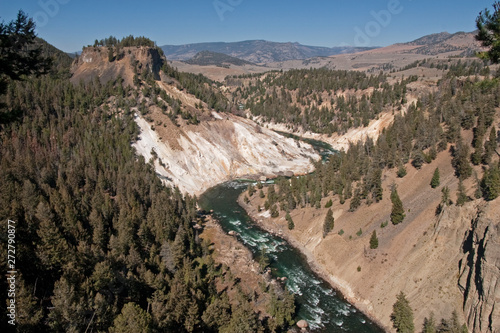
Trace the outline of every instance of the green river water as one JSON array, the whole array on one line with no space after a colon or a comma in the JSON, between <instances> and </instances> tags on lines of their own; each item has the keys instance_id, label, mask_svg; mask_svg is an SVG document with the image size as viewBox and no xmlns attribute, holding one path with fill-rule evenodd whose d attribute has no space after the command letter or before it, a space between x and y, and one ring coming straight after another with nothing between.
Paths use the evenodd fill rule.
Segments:
<instances>
[{"instance_id":1,"label":"green river water","mask_svg":"<svg viewBox=\"0 0 500 333\"><path fill-rule=\"evenodd\" d=\"M246 188L249 182L235 180L218 185L206 191L199 199L200 206L206 210L213 210L215 217L227 233L232 230L238 233L239 240L252 251L254 255L259 254L264 247L271 261L272 273L274 277L287 277L285 284L289 290L295 294L297 309L297 320L306 319L312 332L384 332L355 308L340 297L333 288L310 269L307 262L300 252L288 244L284 240L265 231L256 225L236 201L238 197ZM324 156L333 153L326 143L309 141Z\"/></svg>"}]
</instances>

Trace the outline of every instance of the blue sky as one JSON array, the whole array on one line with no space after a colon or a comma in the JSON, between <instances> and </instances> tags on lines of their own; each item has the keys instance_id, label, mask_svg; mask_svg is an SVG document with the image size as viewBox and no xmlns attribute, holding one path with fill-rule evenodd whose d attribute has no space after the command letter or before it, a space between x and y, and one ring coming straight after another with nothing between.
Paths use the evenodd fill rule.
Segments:
<instances>
[{"instance_id":1,"label":"blue sky","mask_svg":"<svg viewBox=\"0 0 500 333\"><path fill-rule=\"evenodd\" d=\"M84 45L93 44L94 40L112 35L120 38L131 34L147 36L161 45L221 41L227 42L256 39L284 42L298 42L302 44L329 47L343 45L374 46L385 46L398 42L410 41L427 34L441 32L474 31L477 14L485 8L492 8L493 0L360 0L356 1L340 0L312 0L308 1L288 0L265 1L259 0L145 0L141 1L121 0L1 0L0 5L0 17L5 23L14 18L18 10L22 9L37 22L37 34L62 50L69 52L80 50Z\"/></svg>"}]
</instances>

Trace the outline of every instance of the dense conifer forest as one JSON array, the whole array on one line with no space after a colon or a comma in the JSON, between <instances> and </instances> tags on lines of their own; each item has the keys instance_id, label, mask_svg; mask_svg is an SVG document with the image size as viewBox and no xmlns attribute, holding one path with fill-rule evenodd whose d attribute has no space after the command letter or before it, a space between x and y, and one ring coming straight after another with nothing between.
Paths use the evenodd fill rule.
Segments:
<instances>
[{"instance_id":1,"label":"dense conifer forest","mask_svg":"<svg viewBox=\"0 0 500 333\"><path fill-rule=\"evenodd\" d=\"M396 169L399 177L405 177L408 163L417 169L434 160L439 152L449 151L456 177L460 180L456 204L461 205L471 199L464 192L462 181L472 177L477 179L474 197L492 201L500 195L500 164L497 157L496 108L500 107L500 84L483 62L454 62L445 68L447 72L435 89L407 106L407 85L418 80L416 76L393 80L388 75L324 69L277 71L256 75L227 77L224 83L233 91L226 94L217 89L220 85L200 75L182 73L165 63L161 70L177 87L199 99L198 113L183 107L180 100L170 97L156 85L151 75L135 73L134 87L123 87L121 77L102 84L98 78L87 83L73 84L69 81L71 58L29 33L30 49L3 46L0 59L0 220L5 231L8 219L16 222L17 322L19 332L284 332L294 323L295 303L291 294L277 286L262 286L262 292L267 294L266 314L256 312L250 301L258 296L244 294L227 266L216 264L208 243L201 241L197 225L204 217L197 209L197 199L162 184L152 165L136 154L132 146L139 134L132 109L136 108L147 119L149 103L158 105L176 123L179 115L193 125L200 123L197 117L205 108L220 112L236 112L238 102L264 122L284 123L291 131L299 129L325 134L344 133L350 128L366 126L384 112L394 113L394 122L382 131L378 139L351 144L348 150L332 155L327 162L315 162L315 173L300 177L280 178L264 192L261 184L248 186L248 196L257 195L266 199L263 207L273 218L285 213L289 230L294 228L290 210L306 206L320 208L322 198L336 194L343 205L349 198L349 211L383 200L382 178L384 169ZM130 36L120 40L113 37L95 41L94 46L110 49L110 63L122 48L136 46L157 47L147 38ZM404 209L395 186L391 195L394 225L404 222ZM9 74L7 64L15 58L25 57L27 69ZM323 237L333 230L335 223L331 208L323 225ZM33 22L22 15L17 20L33 30ZM443 187L443 205L450 203L450 191ZM9 25L2 24L1 37L8 41ZM374 231L369 247L378 248L378 239ZM439 186L439 168L429 186ZM4 278L0 296L5 301L7 289ZM2 244L7 243L7 233L1 233ZM473 166L481 166L481 175L476 174ZM6 312L6 302L1 301L0 309ZM2 247L2 256L6 257L7 249Z\"/></svg>"},{"instance_id":2,"label":"dense conifer forest","mask_svg":"<svg viewBox=\"0 0 500 333\"><path fill-rule=\"evenodd\" d=\"M367 126L371 120L377 118L381 112L389 108L396 108L406 102L405 97L407 84L416 80L415 75L390 85L385 74L369 75L361 72L321 69L294 69L284 72L270 72L262 75L238 76L226 78L226 85L235 87L231 98L244 102L253 116L260 116L266 123L271 121L285 124L293 131L300 129L317 133L331 134L335 132L342 134L350 128L355 127Z\"/></svg>"},{"instance_id":3,"label":"dense conifer forest","mask_svg":"<svg viewBox=\"0 0 500 333\"><path fill-rule=\"evenodd\" d=\"M0 131L0 218L5 231L7 220L16 222L17 312L17 328L19 332L107 332L190 332L281 331L292 323L295 306L291 295L277 287L269 286L268 313L273 317L259 316L249 302L253 295L244 294L226 267L215 263L207 244L201 241L194 225L200 218L196 205L196 199L163 185L150 164L136 154L130 143L137 139L138 129L129 106L137 103L133 88L124 88L120 78L103 85L98 79L85 84L73 85L68 79L69 61L60 62L54 57L55 66L48 74L15 78L2 77L6 85L5 95L0 96L2 103ZM7 299L5 278L0 292L2 300ZM44 55L53 57L53 49L47 45ZM7 233L2 233L2 243L6 245ZM229 290L239 290L235 296L229 296ZM6 302L2 301L0 307L5 314ZM2 257L6 258L6 247L2 247ZM228 286L224 289L217 288L222 283Z\"/></svg>"},{"instance_id":4,"label":"dense conifer forest","mask_svg":"<svg viewBox=\"0 0 500 333\"><path fill-rule=\"evenodd\" d=\"M270 187L265 209L272 207L285 211L308 205L319 208L321 199L333 193L338 195L341 203L351 198L349 210L354 211L364 202L369 204L380 201L382 197L381 178L383 170L397 168L400 178L406 174L405 165L410 161L412 166L418 169L425 163L429 163L436 158L438 152L449 149L456 177L463 180L473 176L472 165L483 165L484 175L477 182L476 196L491 200L498 197L500 188L498 160L493 158L497 144L497 130L494 124L496 109L500 104L500 86L497 78L489 77L481 79L474 73L469 76L462 76L468 71L465 62L451 68L438 84L437 92L427 94L409 106L405 113L396 112L394 122L384 130L376 141L370 139L350 145L347 152L342 151L332 156L327 163L316 163L316 173L304 177L278 180L276 188ZM472 131L473 135L472 141L462 138L463 131ZM483 66L477 66L475 70L480 71ZM467 197L462 196L462 200L468 201ZM398 98L393 103L401 103Z\"/></svg>"}]
</instances>

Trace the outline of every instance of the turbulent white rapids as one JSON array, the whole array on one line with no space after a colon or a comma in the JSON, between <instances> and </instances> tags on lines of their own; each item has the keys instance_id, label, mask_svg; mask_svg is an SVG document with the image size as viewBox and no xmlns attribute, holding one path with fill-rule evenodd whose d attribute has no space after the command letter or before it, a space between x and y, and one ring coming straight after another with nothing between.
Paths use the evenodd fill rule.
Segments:
<instances>
[{"instance_id":1,"label":"turbulent white rapids","mask_svg":"<svg viewBox=\"0 0 500 333\"><path fill-rule=\"evenodd\" d=\"M268 233L254 225L248 215L236 202L238 195L247 187L248 183L233 181L216 186L209 190L200 197L200 203L203 209L213 209L216 217L226 232L232 231L236 232L240 241L248 247L254 254L259 254L263 248L271 261L272 274L276 277L287 277L285 284L288 289L295 294L296 301L298 306L297 319L305 319L314 332L380 332L382 331L348 303L342 300L330 286L310 270L305 259L282 239Z\"/></svg>"}]
</instances>

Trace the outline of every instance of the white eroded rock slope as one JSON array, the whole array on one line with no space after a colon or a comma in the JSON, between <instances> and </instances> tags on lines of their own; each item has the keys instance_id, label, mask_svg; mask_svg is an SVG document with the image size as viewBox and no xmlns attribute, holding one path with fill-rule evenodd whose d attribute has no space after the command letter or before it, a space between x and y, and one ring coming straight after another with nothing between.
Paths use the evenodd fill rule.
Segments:
<instances>
[{"instance_id":1,"label":"white eroded rock slope","mask_svg":"<svg viewBox=\"0 0 500 333\"><path fill-rule=\"evenodd\" d=\"M290 138L286 138L270 130L262 128L250 120L227 114L221 116L215 113L212 121L205 121L198 125L184 129L181 136L177 140L182 149L175 149L161 139L146 120L137 115L135 119L141 130L140 138L133 144L137 151L148 161L154 156L151 152L155 151L158 157L154 163L157 172L163 180L176 186L184 193L199 194L211 187L226 180L241 177L260 174L271 176L287 172L302 174L312 172L314 168L310 159L317 160L321 158L310 145Z\"/></svg>"}]
</instances>

